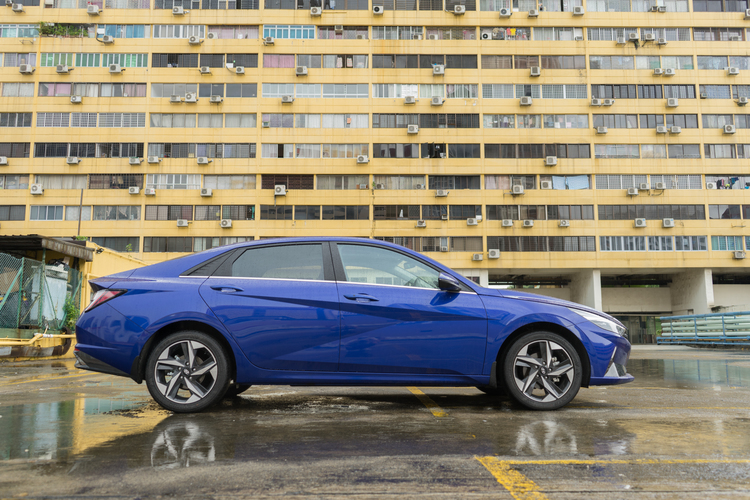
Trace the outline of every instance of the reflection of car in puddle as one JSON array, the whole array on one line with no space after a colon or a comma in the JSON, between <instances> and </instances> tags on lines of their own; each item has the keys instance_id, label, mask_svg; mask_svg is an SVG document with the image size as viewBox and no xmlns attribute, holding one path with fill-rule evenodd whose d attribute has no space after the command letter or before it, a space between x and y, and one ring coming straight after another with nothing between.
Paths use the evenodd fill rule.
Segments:
<instances>
[{"instance_id":1,"label":"reflection of car in puddle","mask_svg":"<svg viewBox=\"0 0 750 500\"><path fill-rule=\"evenodd\" d=\"M187 419L170 418L160 424L154 432L155 438L151 448L151 466L155 468L170 468L189 467L193 465L202 465L216 461L216 451L213 435L195 421Z\"/></svg>"},{"instance_id":2,"label":"reflection of car in puddle","mask_svg":"<svg viewBox=\"0 0 750 500\"><path fill-rule=\"evenodd\" d=\"M515 436L515 443L508 443L512 454L520 456L571 455L585 454L590 455L623 455L631 452L631 445L635 435L606 420L601 419L593 421L588 425L581 425L580 421L573 421L570 426L563 422L554 420L541 420L528 423L522 426L514 433L509 429L504 430L507 434Z\"/></svg>"}]
</instances>

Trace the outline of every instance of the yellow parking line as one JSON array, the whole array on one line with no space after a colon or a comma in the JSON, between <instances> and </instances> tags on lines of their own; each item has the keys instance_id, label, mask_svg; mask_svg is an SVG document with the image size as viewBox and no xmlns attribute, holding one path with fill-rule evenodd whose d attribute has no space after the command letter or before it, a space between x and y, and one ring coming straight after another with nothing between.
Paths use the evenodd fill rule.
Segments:
<instances>
[{"instance_id":1,"label":"yellow parking line","mask_svg":"<svg viewBox=\"0 0 750 500\"><path fill-rule=\"evenodd\" d=\"M96 374L94 373L85 373L79 374L62 376L40 377L35 377L31 380L27 380L16 382L4 383L0 384L0 388L3 387L16 385L37 382L46 382L46 381L63 379L80 377L91 376Z\"/></svg>"},{"instance_id":2,"label":"yellow parking line","mask_svg":"<svg viewBox=\"0 0 750 500\"><path fill-rule=\"evenodd\" d=\"M423 392L415 387L408 387L408 390L416 396L431 412L435 417L446 417L449 415Z\"/></svg>"},{"instance_id":3,"label":"yellow parking line","mask_svg":"<svg viewBox=\"0 0 750 500\"><path fill-rule=\"evenodd\" d=\"M495 457L475 457L497 480L511 495L515 500L546 500L549 498L542 493L538 485L519 472L510 467L510 462L500 460Z\"/></svg>"}]
</instances>

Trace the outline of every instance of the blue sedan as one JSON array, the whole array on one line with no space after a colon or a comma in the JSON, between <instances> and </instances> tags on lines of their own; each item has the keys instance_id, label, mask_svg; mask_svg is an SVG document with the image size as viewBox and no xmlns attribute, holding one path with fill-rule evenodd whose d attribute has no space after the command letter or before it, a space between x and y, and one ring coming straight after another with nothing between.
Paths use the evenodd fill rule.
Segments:
<instances>
[{"instance_id":1,"label":"blue sedan","mask_svg":"<svg viewBox=\"0 0 750 500\"><path fill-rule=\"evenodd\" d=\"M76 326L78 368L129 377L138 383L145 381L151 395L162 407L175 412L196 412L256 385L406 386L472 386L491 394L506 394L528 409L553 410L570 403L582 386L625 383L634 380L625 370L630 351L624 326L613 317L581 305L520 292L483 288L437 262L398 245L358 238L290 238L281 240L265 240L223 247L90 281L95 294Z\"/></svg>"}]
</instances>

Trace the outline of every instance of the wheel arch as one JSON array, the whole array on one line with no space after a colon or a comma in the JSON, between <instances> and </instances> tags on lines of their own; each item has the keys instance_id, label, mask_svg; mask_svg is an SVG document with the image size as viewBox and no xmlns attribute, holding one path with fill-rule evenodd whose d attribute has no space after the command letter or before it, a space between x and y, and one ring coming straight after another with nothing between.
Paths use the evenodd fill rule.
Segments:
<instances>
[{"instance_id":1,"label":"wheel arch","mask_svg":"<svg viewBox=\"0 0 750 500\"><path fill-rule=\"evenodd\" d=\"M581 384L582 387L589 387L591 372L591 361L587 352L580 338L568 329L561 325L549 322L534 322L522 326L513 331L503 342L496 358L496 370L495 377L499 383L501 376L503 363L508 351L515 340L528 333L539 331L547 331L559 334L565 338L575 349L581 361L583 370Z\"/></svg>"},{"instance_id":2,"label":"wheel arch","mask_svg":"<svg viewBox=\"0 0 750 500\"><path fill-rule=\"evenodd\" d=\"M132 379L139 384L143 382L148 358L151 352L156 345L169 335L179 331L190 330L199 331L208 335L220 343L224 350L227 357L230 361L230 380L236 380L237 363L235 357L235 353L226 337L219 331L212 326L200 321L192 320L181 320L163 326L158 330L147 340L138 356L134 359L130 374Z\"/></svg>"}]
</instances>

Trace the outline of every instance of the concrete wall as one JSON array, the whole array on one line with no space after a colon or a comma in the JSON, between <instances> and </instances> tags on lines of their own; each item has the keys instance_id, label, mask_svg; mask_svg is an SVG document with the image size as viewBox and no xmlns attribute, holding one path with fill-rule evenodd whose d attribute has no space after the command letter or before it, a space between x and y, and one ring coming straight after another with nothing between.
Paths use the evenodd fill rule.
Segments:
<instances>
[{"instance_id":1,"label":"concrete wall","mask_svg":"<svg viewBox=\"0 0 750 500\"><path fill-rule=\"evenodd\" d=\"M673 315L707 314L712 312L711 308L714 304L714 297L712 275L712 269L692 269L673 275L671 287L672 311Z\"/></svg>"},{"instance_id":2,"label":"concrete wall","mask_svg":"<svg viewBox=\"0 0 750 500\"><path fill-rule=\"evenodd\" d=\"M740 311L750 311L750 285L714 285L714 306L723 308L718 312L731 311L735 312Z\"/></svg>"},{"instance_id":3,"label":"concrete wall","mask_svg":"<svg viewBox=\"0 0 750 500\"><path fill-rule=\"evenodd\" d=\"M672 310L671 290L668 288L602 288L602 295L603 311L610 313L665 313L669 314Z\"/></svg>"}]
</instances>

